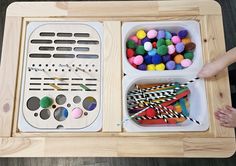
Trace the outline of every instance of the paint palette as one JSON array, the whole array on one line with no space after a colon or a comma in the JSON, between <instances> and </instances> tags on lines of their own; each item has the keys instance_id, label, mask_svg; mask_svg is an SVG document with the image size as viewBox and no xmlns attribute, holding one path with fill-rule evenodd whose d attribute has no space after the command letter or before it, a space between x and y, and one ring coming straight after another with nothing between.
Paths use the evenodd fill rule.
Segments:
<instances>
[{"instance_id":1,"label":"paint palette","mask_svg":"<svg viewBox=\"0 0 236 166\"><path fill-rule=\"evenodd\" d=\"M164 122L153 124L143 124L138 122L144 122L150 123L151 118L145 115L136 116L127 121L125 120L131 118L130 117L139 111L134 109L130 112L133 103L135 107L136 106L140 105L140 101L146 100L145 95L139 99L131 100L129 99L131 91L137 90L137 85L159 84L163 84L176 83L183 84L194 78L203 66L203 59L201 51L202 49L201 45L200 30L199 23L195 21L160 21L158 22L128 22L123 24L122 29L122 36L123 70L126 75L123 78L123 101L125 101L123 105L123 120L127 122L124 123L124 129L128 132L158 132L193 131L204 131L208 129L209 125L206 94L204 80L197 80L193 83L186 86L189 89L190 93L186 95L188 102L188 116L185 117L186 120L184 120L178 123L164 123ZM129 37L135 34L139 29L143 29L147 31L151 29L165 30L173 32L177 32L184 29L187 29L192 40L197 46L194 52L193 64L189 67L181 70L148 71L138 70L131 66L127 59L126 54L126 43ZM158 115L167 114L162 110L164 113ZM194 122L195 119L199 124Z\"/></svg>"},{"instance_id":2,"label":"paint palette","mask_svg":"<svg viewBox=\"0 0 236 166\"><path fill-rule=\"evenodd\" d=\"M102 73L101 69L102 53L102 24L98 22L30 22L26 28L26 38L22 68L21 92L20 101L18 126L20 130L25 132L36 131L56 131L60 129L60 131L99 131L102 127L101 97L101 77Z\"/></svg>"}]
</instances>

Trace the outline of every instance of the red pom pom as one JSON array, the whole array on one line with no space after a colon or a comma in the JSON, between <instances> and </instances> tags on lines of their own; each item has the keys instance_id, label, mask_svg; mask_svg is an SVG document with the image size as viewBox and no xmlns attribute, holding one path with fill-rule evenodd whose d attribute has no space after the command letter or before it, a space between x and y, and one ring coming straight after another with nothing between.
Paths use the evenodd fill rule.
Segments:
<instances>
[{"instance_id":1,"label":"red pom pom","mask_svg":"<svg viewBox=\"0 0 236 166\"><path fill-rule=\"evenodd\" d=\"M151 108L150 108L146 110L146 116L151 117L152 117L156 116L156 112L155 109Z\"/></svg>"},{"instance_id":2,"label":"red pom pom","mask_svg":"<svg viewBox=\"0 0 236 166\"><path fill-rule=\"evenodd\" d=\"M153 48L156 48L157 47L157 43L155 42L152 43Z\"/></svg>"},{"instance_id":3,"label":"red pom pom","mask_svg":"<svg viewBox=\"0 0 236 166\"><path fill-rule=\"evenodd\" d=\"M130 58L134 56L135 54L134 50L129 48L129 49L126 50L127 57Z\"/></svg>"},{"instance_id":4,"label":"red pom pom","mask_svg":"<svg viewBox=\"0 0 236 166\"><path fill-rule=\"evenodd\" d=\"M135 64L130 64L135 68L137 68L137 65Z\"/></svg>"}]
</instances>

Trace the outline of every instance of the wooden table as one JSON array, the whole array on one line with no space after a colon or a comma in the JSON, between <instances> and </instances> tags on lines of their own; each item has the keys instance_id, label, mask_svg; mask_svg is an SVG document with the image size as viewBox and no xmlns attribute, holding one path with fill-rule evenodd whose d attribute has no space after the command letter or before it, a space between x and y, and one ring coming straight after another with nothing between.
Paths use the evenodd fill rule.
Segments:
<instances>
[{"instance_id":1,"label":"wooden table","mask_svg":"<svg viewBox=\"0 0 236 166\"><path fill-rule=\"evenodd\" d=\"M191 1L183 0L181 1L171 1L105 2L27 2L21 3L17 2L10 5L7 10L0 73L1 80L0 85L0 156L5 157L45 157L102 156L118 157L123 156L128 157L132 156L143 157L230 157L235 151L235 135L233 129L221 127L215 119L213 114L217 107L227 104L231 104L230 97L230 91L228 77L226 70L217 75L216 77L206 80L207 97L210 120L210 127L208 131L204 132L153 133L131 133L123 132L122 127L116 125L121 121L122 107L122 86L121 82L122 78L121 51L121 25L123 21L146 21L169 20L194 20L199 21L201 28L201 32L204 60L206 63L225 52L222 18L220 5L213 1L199 0ZM19 102L19 82L20 70L18 70L23 53L25 28L27 22L34 21L47 21L101 21L104 25L104 44L106 48L104 51L104 63L103 68L105 72L103 81L106 88L104 92L103 113L103 131L96 133L21 133L17 128L17 110ZM116 118L111 121L111 108ZM111 68L111 64L116 65Z\"/></svg>"}]
</instances>

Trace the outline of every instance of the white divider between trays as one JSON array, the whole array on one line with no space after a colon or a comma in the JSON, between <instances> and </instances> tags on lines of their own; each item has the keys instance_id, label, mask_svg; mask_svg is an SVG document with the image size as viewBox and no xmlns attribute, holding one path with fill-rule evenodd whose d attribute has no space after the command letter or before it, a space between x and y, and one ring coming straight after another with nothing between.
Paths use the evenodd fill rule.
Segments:
<instances>
[{"instance_id":1,"label":"white divider between trays","mask_svg":"<svg viewBox=\"0 0 236 166\"><path fill-rule=\"evenodd\" d=\"M122 43L123 65L123 72L128 75L137 75L141 76L148 75L157 76L155 75L163 76L171 74L174 72L174 75L176 75L180 76L184 74L194 74L196 75L200 70L203 65L202 49L201 40L201 35L199 23L196 21L158 21L156 22L127 22L123 23L122 28ZM171 32L177 32L184 29L188 30L189 34L189 36L194 43L196 44L196 48L194 52L193 64L189 67L181 70L175 70L153 71L143 71L136 69L130 65L127 59L126 54L126 42L128 38L132 35L135 35L136 31L140 29L148 30L152 29L163 30L167 30Z\"/></svg>"},{"instance_id":2,"label":"white divider between trays","mask_svg":"<svg viewBox=\"0 0 236 166\"><path fill-rule=\"evenodd\" d=\"M190 113L190 117L200 122L200 125L197 124L186 119L184 122L171 125L171 124L143 126L136 123L131 119L127 121L123 124L125 131L130 132L167 132L190 131L206 131L209 127L209 122L205 89L204 80L198 80L193 83L189 84L188 87L191 92L188 99L189 99L190 109L189 108ZM166 76L159 76L153 77L152 75L146 76L130 76L126 75L123 80L123 120L129 118L127 106L127 94L130 90L134 89L134 85L138 83L141 84L164 83L176 82L183 83L188 81L194 77L190 76L176 76L175 74L169 75L166 74Z\"/></svg>"}]
</instances>

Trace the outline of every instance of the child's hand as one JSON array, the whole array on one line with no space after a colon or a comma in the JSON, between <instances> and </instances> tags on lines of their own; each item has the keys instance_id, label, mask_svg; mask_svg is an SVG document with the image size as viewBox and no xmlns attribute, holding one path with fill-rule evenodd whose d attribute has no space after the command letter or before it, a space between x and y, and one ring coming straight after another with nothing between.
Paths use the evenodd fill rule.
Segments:
<instances>
[{"instance_id":1,"label":"child's hand","mask_svg":"<svg viewBox=\"0 0 236 166\"><path fill-rule=\"evenodd\" d=\"M236 109L230 106L226 106L223 108L219 108L215 113L216 119L219 120L221 126L235 128L236 126Z\"/></svg>"},{"instance_id":2,"label":"child's hand","mask_svg":"<svg viewBox=\"0 0 236 166\"><path fill-rule=\"evenodd\" d=\"M225 64L224 66L220 61L214 61L205 65L204 66L198 74L198 77L202 78L206 78L214 76L224 69L225 68Z\"/></svg>"}]
</instances>

